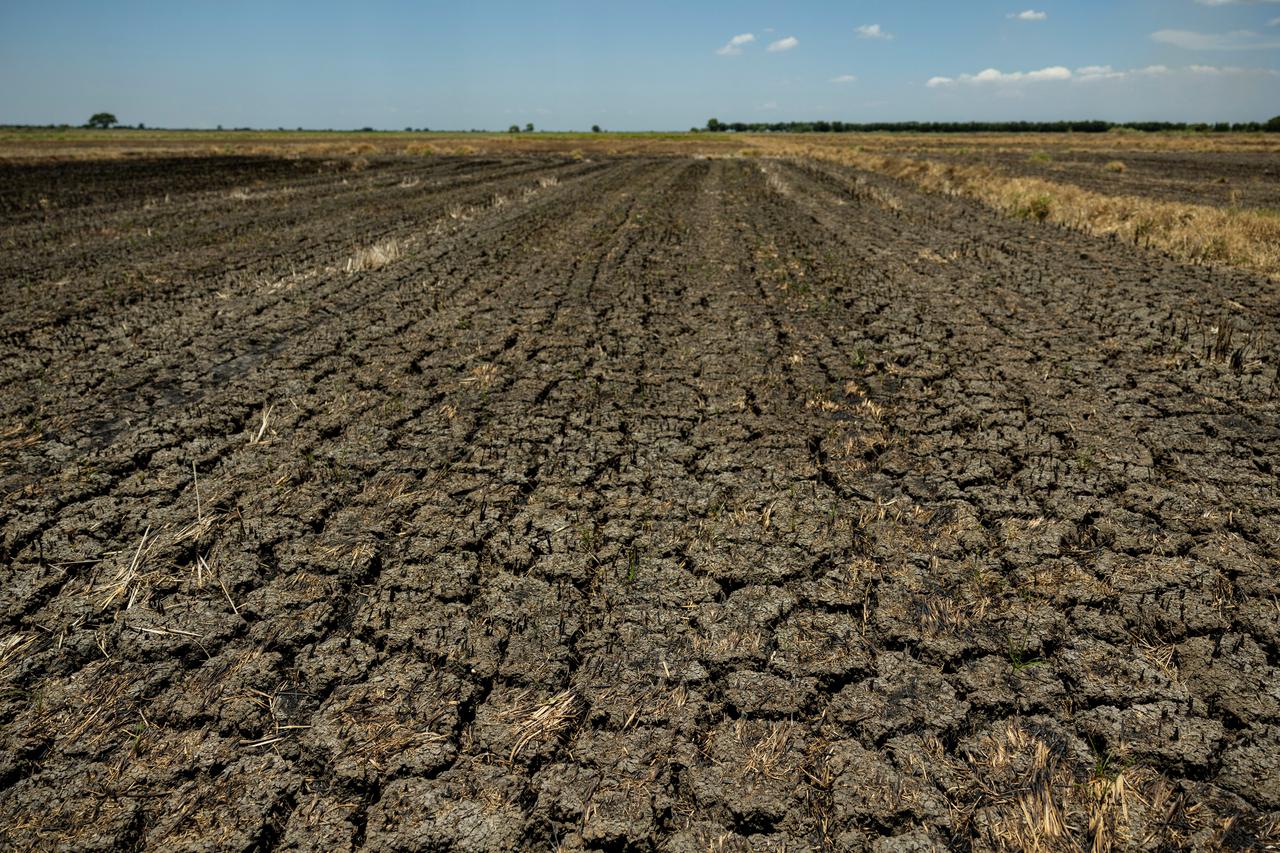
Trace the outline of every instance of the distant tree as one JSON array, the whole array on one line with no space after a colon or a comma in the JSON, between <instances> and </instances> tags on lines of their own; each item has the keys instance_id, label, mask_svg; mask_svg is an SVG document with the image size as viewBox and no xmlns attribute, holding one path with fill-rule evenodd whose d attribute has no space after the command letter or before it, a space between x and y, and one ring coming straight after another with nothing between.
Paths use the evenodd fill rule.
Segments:
<instances>
[{"instance_id":1,"label":"distant tree","mask_svg":"<svg viewBox=\"0 0 1280 853\"><path fill-rule=\"evenodd\" d=\"M368 132L373 132L374 128L367 126L362 128L361 127L361 132L370 133Z\"/></svg>"},{"instance_id":2,"label":"distant tree","mask_svg":"<svg viewBox=\"0 0 1280 853\"><path fill-rule=\"evenodd\" d=\"M118 124L118 120L114 114L106 112L102 112L92 115L85 126L106 129Z\"/></svg>"},{"instance_id":3,"label":"distant tree","mask_svg":"<svg viewBox=\"0 0 1280 853\"><path fill-rule=\"evenodd\" d=\"M520 133L520 126L514 124L509 127L508 132L511 133Z\"/></svg>"},{"instance_id":4,"label":"distant tree","mask_svg":"<svg viewBox=\"0 0 1280 853\"><path fill-rule=\"evenodd\" d=\"M601 133L602 131L600 125L596 124L591 127L592 133Z\"/></svg>"},{"instance_id":5,"label":"distant tree","mask_svg":"<svg viewBox=\"0 0 1280 853\"><path fill-rule=\"evenodd\" d=\"M138 126L137 124L137 129L141 130L145 130L145 123L139 122Z\"/></svg>"},{"instance_id":6,"label":"distant tree","mask_svg":"<svg viewBox=\"0 0 1280 853\"><path fill-rule=\"evenodd\" d=\"M524 128L525 132L534 132L535 128L532 122L526 124Z\"/></svg>"},{"instance_id":7,"label":"distant tree","mask_svg":"<svg viewBox=\"0 0 1280 853\"><path fill-rule=\"evenodd\" d=\"M1224 123L1138 122L1114 123L1097 120L1082 120L1043 122L1014 121L996 122L894 122L856 123L827 120L791 122L740 122L726 123L710 118L704 129L713 132L837 133L872 132L931 133L1106 133L1171 132L1256 132L1260 130L1280 131L1280 115L1266 124L1255 122L1230 124Z\"/></svg>"}]
</instances>

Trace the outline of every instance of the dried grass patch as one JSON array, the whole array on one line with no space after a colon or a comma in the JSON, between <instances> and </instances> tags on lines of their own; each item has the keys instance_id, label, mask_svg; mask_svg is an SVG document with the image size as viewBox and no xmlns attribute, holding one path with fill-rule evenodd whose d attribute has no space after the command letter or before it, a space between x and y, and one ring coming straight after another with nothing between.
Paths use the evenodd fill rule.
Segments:
<instances>
[{"instance_id":1,"label":"dried grass patch","mask_svg":"<svg viewBox=\"0 0 1280 853\"><path fill-rule=\"evenodd\" d=\"M1135 244L1159 249L1184 262L1206 264L1216 263L1245 268L1273 277L1280 276L1280 219L1261 210L1223 208L1121 195L1110 195L1038 178L1012 177L990 167L946 164L931 160L870 153L855 149L777 143L774 152L786 156L807 157L841 163L912 182L922 190L976 199L1005 215L1065 225L1098 236L1112 236Z\"/></svg>"},{"instance_id":2,"label":"dried grass patch","mask_svg":"<svg viewBox=\"0 0 1280 853\"><path fill-rule=\"evenodd\" d=\"M1159 787L1159 779L1153 772L1132 767L1114 773L1101 766L1084 779L1079 779L1079 769L1059 744L1051 743L1014 721L982 738L969 751L968 766L977 779L978 798L968 806L969 818L978 835L995 848L1022 851L1089 850L1093 853L1129 848L1135 840L1132 811L1150 808L1150 796Z\"/></svg>"},{"instance_id":3,"label":"dried grass patch","mask_svg":"<svg viewBox=\"0 0 1280 853\"><path fill-rule=\"evenodd\" d=\"M509 758L513 762L527 746L558 741L582 711L583 707L580 697L572 690L564 690L549 698L541 700L535 699L531 690L518 694L515 704L500 715L500 719L512 726L514 743Z\"/></svg>"},{"instance_id":4,"label":"dried grass patch","mask_svg":"<svg viewBox=\"0 0 1280 853\"><path fill-rule=\"evenodd\" d=\"M404 247L402 242L393 238L374 245L357 250L347 261L345 271L349 273L376 270L400 259L404 253Z\"/></svg>"},{"instance_id":5,"label":"dried grass patch","mask_svg":"<svg viewBox=\"0 0 1280 853\"><path fill-rule=\"evenodd\" d=\"M35 635L27 633L15 633L0 639L0 686L7 684L11 679L20 662L33 647L37 639Z\"/></svg>"}]
</instances>

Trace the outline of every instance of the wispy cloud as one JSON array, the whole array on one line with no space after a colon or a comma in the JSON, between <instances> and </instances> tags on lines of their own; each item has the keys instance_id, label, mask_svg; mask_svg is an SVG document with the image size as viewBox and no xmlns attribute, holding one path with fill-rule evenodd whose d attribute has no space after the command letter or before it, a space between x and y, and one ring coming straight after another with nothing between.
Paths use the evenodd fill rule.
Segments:
<instances>
[{"instance_id":1,"label":"wispy cloud","mask_svg":"<svg viewBox=\"0 0 1280 853\"><path fill-rule=\"evenodd\" d=\"M935 76L925 83L930 89L965 85L1006 85L1045 82L1068 82L1083 83L1134 78L1152 78L1175 74L1175 70L1163 65L1151 65L1141 68L1118 70L1109 65L1094 65L1077 68L1074 72L1064 66L1053 66L1038 70L1005 72L992 68L987 69L976 74L963 74L956 77ZM1280 76L1280 72L1270 69L1227 66L1191 65L1182 70L1193 75L1251 75Z\"/></svg>"},{"instance_id":2,"label":"wispy cloud","mask_svg":"<svg viewBox=\"0 0 1280 853\"><path fill-rule=\"evenodd\" d=\"M716 51L717 55L727 56L740 54L744 45L750 44L756 40L754 34L750 33L745 33L734 36L723 46Z\"/></svg>"},{"instance_id":3,"label":"wispy cloud","mask_svg":"<svg viewBox=\"0 0 1280 853\"><path fill-rule=\"evenodd\" d=\"M848 84L856 82L858 78L856 75L848 74L844 74L832 78L829 82L837 84Z\"/></svg>"},{"instance_id":4,"label":"wispy cloud","mask_svg":"<svg viewBox=\"0 0 1280 853\"><path fill-rule=\"evenodd\" d=\"M1280 17L1278 17L1268 21L1267 26L1270 27L1280 27Z\"/></svg>"},{"instance_id":5,"label":"wispy cloud","mask_svg":"<svg viewBox=\"0 0 1280 853\"><path fill-rule=\"evenodd\" d=\"M1075 78L1082 80L1097 80L1116 79L1124 76L1125 72L1115 70L1111 65L1095 65L1077 68L1074 73Z\"/></svg>"},{"instance_id":6,"label":"wispy cloud","mask_svg":"<svg viewBox=\"0 0 1280 853\"><path fill-rule=\"evenodd\" d=\"M767 48L767 52L782 52L791 50L798 46L799 40L793 36L788 36L770 43Z\"/></svg>"},{"instance_id":7,"label":"wispy cloud","mask_svg":"<svg viewBox=\"0 0 1280 853\"><path fill-rule=\"evenodd\" d=\"M1151 34L1151 40L1190 50L1256 50L1280 48L1280 41L1267 39L1252 31L1240 30L1223 33L1202 33L1194 31L1166 29L1157 31Z\"/></svg>"},{"instance_id":8,"label":"wispy cloud","mask_svg":"<svg viewBox=\"0 0 1280 853\"><path fill-rule=\"evenodd\" d=\"M1144 76L1151 77L1169 74L1171 69L1163 65L1151 65L1141 68L1125 70L1118 70L1109 65L1083 66L1076 69L1071 79L1080 82L1091 82L1107 80L1117 80L1132 77Z\"/></svg>"},{"instance_id":9,"label":"wispy cloud","mask_svg":"<svg viewBox=\"0 0 1280 853\"><path fill-rule=\"evenodd\" d=\"M1190 65L1187 70L1193 74L1210 75L1257 75L1280 76L1280 72L1271 69L1249 68L1234 66L1224 66Z\"/></svg>"},{"instance_id":10,"label":"wispy cloud","mask_svg":"<svg viewBox=\"0 0 1280 853\"><path fill-rule=\"evenodd\" d=\"M859 38L868 39L873 39L890 40L894 38L893 34L887 32L882 29L881 25L877 23L858 26L856 29Z\"/></svg>"},{"instance_id":11,"label":"wispy cloud","mask_svg":"<svg viewBox=\"0 0 1280 853\"><path fill-rule=\"evenodd\" d=\"M1005 17L1012 19L1029 22L1046 20L1049 17L1047 12L1028 9L1020 12L1010 13Z\"/></svg>"},{"instance_id":12,"label":"wispy cloud","mask_svg":"<svg viewBox=\"0 0 1280 853\"><path fill-rule=\"evenodd\" d=\"M1071 79L1072 71L1064 66L1051 66L1039 70L1004 72L994 68L989 68L975 74L963 74L956 77L933 77L925 84L932 88L964 84L1003 84L1021 82L1035 82Z\"/></svg>"}]
</instances>

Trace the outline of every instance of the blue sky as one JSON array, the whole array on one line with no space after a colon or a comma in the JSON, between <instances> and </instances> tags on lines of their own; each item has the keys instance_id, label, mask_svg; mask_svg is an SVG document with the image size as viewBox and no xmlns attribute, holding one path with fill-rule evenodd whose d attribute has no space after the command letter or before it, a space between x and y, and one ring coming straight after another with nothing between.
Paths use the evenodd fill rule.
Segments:
<instances>
[{"instance_id":1,"label":"blue sky","mask_svg":"<svg viewBox=\"0 0 1280 853\"><path fill-rule=\"evenodd\" d=\"M114 112L123 122L165 126L501 128L526 121L547 129L686 129L714 116L724 121L773 121L827 118L851 121L1099 118L1234 121L1269 118L1280 110L1280 0L953 0L949 2L623 2L564 0L541 2L237 2L93 2L0 0L0 123L79 123L98 110Z\"/></svg>"}]
</instances>

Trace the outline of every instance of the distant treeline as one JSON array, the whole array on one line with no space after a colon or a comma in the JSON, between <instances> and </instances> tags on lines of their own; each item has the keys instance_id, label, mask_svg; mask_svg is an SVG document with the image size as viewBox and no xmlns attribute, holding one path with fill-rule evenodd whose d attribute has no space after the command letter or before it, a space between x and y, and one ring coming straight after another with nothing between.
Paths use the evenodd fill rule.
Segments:
<instances>
[{"instance_id":1,"label":"distant treeline","mask_svg":"<svg viewBox=\"0 0 1280 853\"><path fill-rule=\"evenodd\" d=\"M1118 123L1098 120L1040 122L1022 121L1000 122L878 122L864 123L822 120L806 122L723 122L710 118L704 128L691 128L691 132L786 133L935 133L939 134L1004 133L1202 132L1280 132L1280 115L1265 122L1245 122L1241 123L1133 122ZM103 121L81 125L59 124L36 125L0 123L0 130L70 130L95 126L120 130L150 130L173 132L208 132L208 128L147 128L146 124L127 125L116 122L111 114L103 114ZM366 126L358 129L309 128L297 127L293 132L318 133L367 133L386 132ZM217 132L253 132L290 131L286 128L231 127L217 125ZM473 128L469 131L458 129L443 133L492 133L497 131ZM427 127L405 127L404 132L430 133ZM599 126L593 126L591 131L600 133Z\"/></svg>"},{"instance_id":2,"label":"distant treeline","mask_svg":"<svg viewBox=\"0 0 1280 853\"><path fill-rule=\"evenodd\" d=\"M837 121L724 123L714 118L710 119L704 129L711 132L796 133L857 133L880 132L896 133L1103 133L1115 131L1154 132L1280 132L1280 116L1265 122L1228 123L1134 122L1117 123L1098 120L1040 122L1019 121L1005 122L890 122L858 123Z\"/></svg>"}]
</instances>

